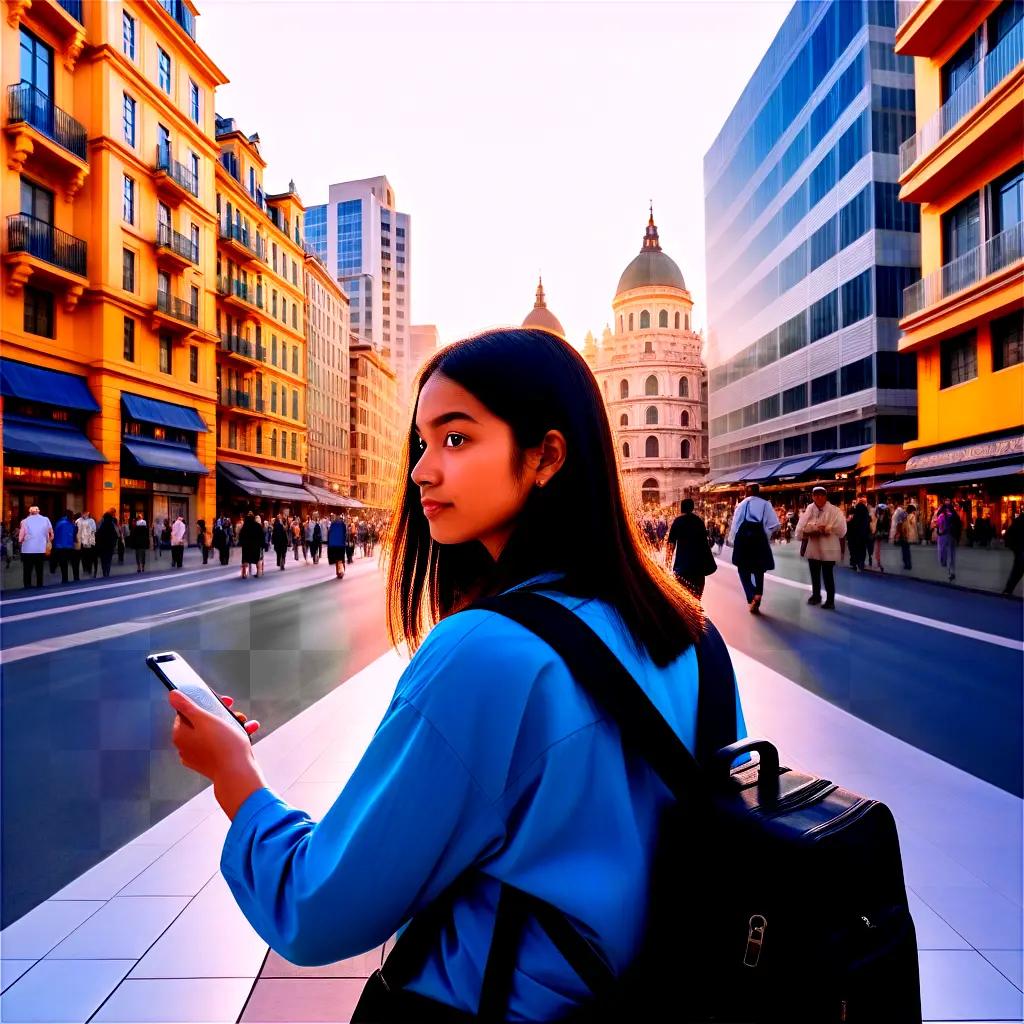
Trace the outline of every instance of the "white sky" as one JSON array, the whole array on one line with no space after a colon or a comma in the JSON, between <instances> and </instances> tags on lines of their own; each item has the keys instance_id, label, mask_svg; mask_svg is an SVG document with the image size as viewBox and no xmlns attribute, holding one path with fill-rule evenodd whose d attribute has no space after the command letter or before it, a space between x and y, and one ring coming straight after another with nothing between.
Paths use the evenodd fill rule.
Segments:
<instances>
[{"instance_id":1,"label":"white sky","mask_svg":"<svg viewBox=\"0 0 1024 1024\"><path fill-rule=\"evenodd\" d=\"M332 2L328 0L200 0L199 42L232 81L218 92L217 113L236 118L243 132L260 134L268 192L283 190L292 177L305 204L323 203L331 183L386 173L395 191L397 207L413 216L411 323L437 323L444 343L496 324L519 323L532 307L538 270L542 271L549 305L579 347L588 328L601 335L620 273L640 248L651 197L663 247L680 265L696 304L695 323L705 324L702 159L791 6L772 0L655 3L541 2Z\"/></svg>"}]
</instances>

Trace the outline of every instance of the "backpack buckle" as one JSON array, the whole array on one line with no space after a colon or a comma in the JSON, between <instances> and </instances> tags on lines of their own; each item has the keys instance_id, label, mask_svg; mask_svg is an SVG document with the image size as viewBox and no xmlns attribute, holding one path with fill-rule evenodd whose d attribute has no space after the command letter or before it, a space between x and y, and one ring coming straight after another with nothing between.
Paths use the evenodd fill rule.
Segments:
<instances>
[{"instance_id":1,"label":"backpack buckle","mask_svg":"<svg viewBox=\"0 0 1024 1024\"><path fill-rule=\"evenodd\" d=\"M757 967L760 957L767 925L766 918L758 913L750 916L747 941L743 963L749 967Z\"/></svg>"}]
</instances>

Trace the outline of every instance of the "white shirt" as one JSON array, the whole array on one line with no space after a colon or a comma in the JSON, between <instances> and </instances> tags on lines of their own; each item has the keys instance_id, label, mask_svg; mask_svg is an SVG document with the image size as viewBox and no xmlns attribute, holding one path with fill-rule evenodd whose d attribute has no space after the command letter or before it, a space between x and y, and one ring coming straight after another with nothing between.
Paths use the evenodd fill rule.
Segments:
<instances>
[{"instance_id":1,"label":"white shirt","mask_svg":"<svg viewBox=\"0 0 1024 1024\"><path fill-rule=\"evenodd\" d=\"M186 524L182 521L175 521L171 527L171 541L172 545L180 545L184 544L187 531Z\"/></svg>"},{"instance_id":2,"label":"white shirt","mask_svg":"<svg viewBox=\"0 0 1024 1024\"><path fill-rule=\"evenodd\" d=\"M741 522L747 520L761 523L769 539L780 525L777 515L770 502L758 495L753 495L743 499L735 509L729 534L729 541L730 545L734 544L737 530Z\"/></svg>"},{"instance_id":3,"label":"white shirt","mask_svg":"<svg viewBox=\"0 0 1024 1024\"><path fill-rule=\"evenodd\" d=\"M22 553L27 554L45 553L47 541L52 530L52 524L48 518L39 514L31 514L22 521L19 534Z\"/></svg>"}]
</instances>

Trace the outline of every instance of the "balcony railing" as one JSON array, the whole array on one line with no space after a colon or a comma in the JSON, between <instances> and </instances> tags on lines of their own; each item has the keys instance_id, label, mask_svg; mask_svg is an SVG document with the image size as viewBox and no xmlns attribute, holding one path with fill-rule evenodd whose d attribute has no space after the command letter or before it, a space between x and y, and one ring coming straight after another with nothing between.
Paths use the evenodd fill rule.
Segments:
<instances>
[{"instance_id":1,"label":"balcony railing","mask_svg":"<svg viewBox=\"0 0 1024 1024\"><path fill-rule=\"evenodd\" d=\"M165 224L158 224L157 247L169 249L183 258L195 264L199 263L199 254L198 245L189 238L172 229Z\"/></svg>"},{"instance_id":2,"label":"balcony railing","mask_svg":"<svg viewBox=\"0 0 1024 1024\"><path fill-rule=\"evenodd\" d=\"M182 0L160 0L161 5L175 20L191 38L195 39L195 17Z\"/></svg>"},{"instance_id":3,"label":"balcony railing","mask_svg":"<svg viewBox=\"0 0 1024 1024\"><path fill-rule=\"evenodd\" d=\"M219 275L217 281L218 291L223 295L236 297L249 304L263 309L263 292L262 287L258 286L251 288L245 283L236 278L231 278Z\"/></svg>"},{"instance_id":4,"label":"balcony railing","mask_svg":"<svg viewBox=\"0 0 1024 1024\"><path fill-rule=\"evenodd\" d=\"M266 260L266 244L257 234L251 234L240 225L232 222L220 224L220 236L225 239L233 240L237 242L254 255L261 259Z\"/></svg>"},{"instance_id":5,"label":"balcony railing","mask_svg":"<svg viewBox=\"0 0 1024 1024\"><path fill-rule=\"evenodd\" d=\"M157 151L156 167L157 171L166 173L171 180L180 187L197 198L199 194L199 187L197 178L187 167L171 157L169 149L164 146L158 146Z\"/></svg>"},{"instance_id":6,"label":"balcony railing","mask_svg":"<svg viewBox=\"0 0 1024 1024\"><path fill-rule=\"evenodd\" d=\"M81 23L83 23L82 12L82 0L58 0L59 6Z\"/></svg>"},{"instance_id":7,"label":"balcony railing","mask_svg":"<svg viewBox=\"0 0 1024 1024\"><path fill-rule=\"evenodd\" d=\"M8 87L8 123L27 123L57 144L83 161L87 160L87 134L84 126L52 102L49 96L25 81Z\"/></svg>"},{"instance_id":8,"label":"balcony railing","mask_svg":"<svg viewBox=\"0 0 1024 1024\"><path fill-rule=\"evenodd\" d=\"M254 354L252 342L237 335L231 334L221 333L221 350L231 352L251 359L254 358Z\"/></svg>"},{"instance_id":9,"label":"balcony railing","mask_svg":"<svg viewBox=\"0 0 1024 1024\"><path fill-rule=\"evenodd\" d=\"M194 326L198 324L198 306L162 290L158 290L157 297L157 309L161 312L176 319Z\"/></svg>"},{"instance_id":10,"label":"balcony railing","mask_svg":"<svg viewBox=\"0 0 1024 1024\"><path fill-rule=\"evenodd\" d=\"M85 241L57 229L51 224L27 214L17 214L7 217L8 252L25 252L63 270L82 276L86 276L86 262L87 250Z\"/></svg>"},{"instance_id":11,"label":"balcony railing","mask_svg":"<svg viewBox=\"0 0 1024 1024\"><path fill-rule=\"evenodd\" d=\"M904 174L916 161L930 152L1003 81L1024 61L1024 20L1018 22L996 46L977 63L965 79L938 111L912 136L903 143L900 150L900 174Z\"/></svg>"},{"instance_id":12,"label":"balcony railing","mask_svg":"<svg viewBox=\"0 0 1024 1024\"><path fill-rule=\"evenodd\" d=\"M909 316L967 289L991 275L1003 270L1024 259L1024 223L1018 223L994 236L982 245L966 253L905 289L903 300L903 316Z\"/></svg>"},{"instance_id":13,"label":"balcony railing","mask_svg":"<svg viewBox=\"0 0 1024 1024\"><path fill-rule=\"evenodd\" d=\"M249 410L252 406L252 396L246 391L229 388L224 388L222 396L222 404L228 405L232 407Z\"/></svg>"}]
</instances>

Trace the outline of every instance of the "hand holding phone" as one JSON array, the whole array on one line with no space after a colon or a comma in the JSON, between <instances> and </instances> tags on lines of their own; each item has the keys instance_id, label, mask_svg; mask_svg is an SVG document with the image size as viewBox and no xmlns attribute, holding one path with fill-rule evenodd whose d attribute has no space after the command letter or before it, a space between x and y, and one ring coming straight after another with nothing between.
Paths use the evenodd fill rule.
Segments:
<instances>
[{"instance_id":1,"label":"hand holding phone","mask_svg":"<svg viewBox=\"0 0 1024 1024\"><path fill-rule=\"evenodd\" d=\"M221 699L183 658L174 651L148 655L146 661L147 665L161 680L168 690L179 690L202 709L217 716L233 722L249 737L249 733L245 726L225 705Z\"/></svg>"}]
</instances>

